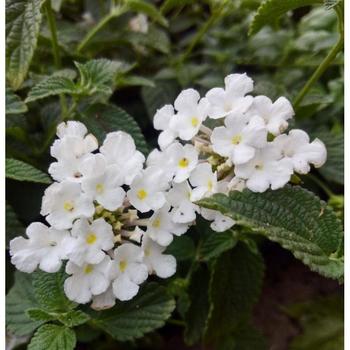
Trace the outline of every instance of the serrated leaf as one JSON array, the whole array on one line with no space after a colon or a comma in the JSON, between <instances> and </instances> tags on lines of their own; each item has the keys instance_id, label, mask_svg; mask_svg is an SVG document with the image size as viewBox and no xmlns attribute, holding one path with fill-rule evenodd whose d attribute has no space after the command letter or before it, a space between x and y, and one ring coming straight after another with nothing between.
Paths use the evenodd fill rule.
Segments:
<instances>
[{"instance_id":1,"label":"serrated leaf","mask_svg":"<svg viewBox=\"0 0 350 350\"><path fill-rule=\"evenodd\" d=\"M14 285L10 290L6 297L6 325L8 330L18 336L30 335L35 329L41 325L44 321L34 321L30 319L26 313L26 309L38 308L39 305L35 298L32 286L32 275L16 271L15 276L15 281Z\"/></svg>"},{"instance_id":2,"label":"serrated leaf","mask_svg":"<svg viewBox=\"0 0 350 350\"><path fill-rule=\"evenodd\" d=\"M344 266L342 257L337 256L343 237L342 225L331 208L312 193L298 186L288 186L275 191L269 190L263 193L255 193L246 189L242 192L234 191L227 196L223 194L217 194L209 198L201 200L199 204L207 208L218 210L224 214L235 219L238 224L249 228L255 232L263 234L271 240L279 243L285 248L291 251L295 257L304 262L310 269L330 278L342 279Z\"/></svg>"},{"instance_id":3,"label":"serrated leaf","mask_svg":"<svg viewBox=\"0 0 350 350\"><path fill-rule=\"evenodd\" d=\"M209 297L208 293L209 285L209 279L210 275L208 270L205 266L199 265L192 275L191 278L188 291L190 301L190 305L185 316L185 327L184 338L187 345L192 345L200 341L203 336L209 310Z\"/></svg>"},{"instance_id":4,"label":"serrated leaf","mask_svg":"<svg viewBox=\"0 0 350 350\"><path fill-rule=\"evenodd\" d=\"M69 78L62 76L58 76L54 75L42 81L37 84L30 90L28 95L25 101L26 103L51 96L62 94L74 94L78 92L73 81Z\"/></svg>"},{"instance_id":5,"label":"serrated leaf","mask_svg":"<svg viewBox=\"0 0 350 350\"><path fill-rule=\"evenodd\" d=\"M165 288L154 283L150 283L144 286L136 297L129 301L119 302L111 309L100 312L91 312L92 321L95 325L108 333L114 338L120 341L126 341L141 337L145 334L163 326L165 322L170 316L175 307L175 301L167 292Z\"/></svg>"},{"instance_id":6,"label":"serrated leaf","mask_svg":"<svg viewBox=\"0 0 350 350\"><path fill-rule=\"evenodd\" d=\"M19 114L27 112L28 109L25 103L21 100L19 96L14 93L12 89L7 87L6 90L6 114L8 115L15 114Z\"/></svg>"},{"instance_id":7,"label":"serrated leaf","mask_svg":"<svg viewBox=\"0 0 350 350\"><path fill-rule=\"evenodd\" d=\"M285 14L289 11L302 7L319 4L322 4L322 0L266 0L259 7L250 25L249 34L250 35L256 34L262 28L266 25L276 26L277 22L281 16Z\"/></svg>"},{"instance_id":8,"label":"serrated leaf","mask_svg":"<svg viewBox=\"0 0 350 350\"><path fill-rule=\"evenodd\" d=\"M36 321L41 321L46 323L46 322L50 321L55 320L55 317L48 312L39 308L32 308L27 310L26 309L26 313L31 320Z\"/></svg>"},{"instance_id":9,"label":"serrated leaf","mask_svg":"<svg viewBox=\"0 0 350 350\"><path fill-rule=\"evenodd\" d=\"M231 333L238 324L249 316L253 306L257 301L261 290L264 271L264 264L261 255L252 253L246 245L242 243L238 243L234 249L223 254L219 257L215 264L210 283L209 295L210 303L210 309L206 332L206 339L211 342Z\"/></svg>"},{"instance_id":10,"label":"serrated leaf","mask_svg":"<svg viewBox=\"0 0 350 350\"><path fill-rule=\"evenodd\" d=\"M73 327L84 324L85 323L89 320L90 320L90 316L87 314L79 310L73 310L66 313L61 313L57 315L57 320L69 327Z\"/></svg>"},{"instance_id":11,"label":"serrated leaf","mask_svg":"<svg viewBox=\"0 0 350 350\"><path fill-rule=\"evenodd\" d=\"M6 158L6 178L7 178L19 181L23 181L36 182L46 184L50 184L51 180L49 176L43 172L28 164L19 160L10 158Z\"/></svg>"},{"instance_id":12,"label":"serrated leaf","mask_svg":"<svg viewBox=\"0 0 350 350\"><path fill-rule=\"evenodd\" d=\"M10 240L17 236L19 236L23 234L25 230L22 224L18 219L16 214L13 209L12 206L6 203L6 241L7 245Z\"/></svg>"},{"instance_id":13,"label":"serrated leaf","mask_svg":"<svg viewBox=\"0 0 350 350\"><path fill-rule=\"evenodd\" d=\"M166 19L158 10L154 5L148 2L141 0L127 0L126 2L126 6L132 11L143 13L148 16L155 21L164 26L168 26L168 23Z\"/></svg>"},{"instance_id":14,"label":"serrated leaf","mask_svg":"<svg viewBox=\"0 0 350 350\"><path fill-rule=\"evenodd\" d=\"M82 120L85 124L91 133L95 135L101 143L102 143L107 133L119 130L127 132L132 136L139 151L145 154L148 154L148 146L139 126L133 118L126 112L122 109L114 105L94 104L86 110L82 112Z\"/></svg>"},{"instance_id":15,"label":"serrated leaf","mask_svg":"<svg viewBox=\"0 0 350 350\"><path fill-rule=\"evenodd\" d=\"M60 272L54 273L47 273L42 271L38 271L33 274L33 284L34 292L35 296L39 303L46 311L53 312L57 312L68 311L72 309L77 306L74 302L70 301L66 296L64 292L63 286L66 276L63 267Z\"/></svg>"},{"instance_id":16,"label":"serrated leaf","mask_svg":"<svg viewBox=\"0 0 350 350\"><path fill-rule=\"evenodd\" d=\"M14 90L20 88L26 76L35 50L37 45L37 39L39 34L41 21L42 21L41 7L44 2L43 0L6 0L6 62L7 72L6 76L10 84Z\"/></svg>"},{"instance_id":17,"label":"serrated leaf","mask_svg":"<svg viewBox=\"0 0 350 350\"><path fill-rule=\"evenodd\" d=\"M74 331L73 331L67 327L51 324L47 324L40 327L35 333L28 346L28 350L74 350L76 343L76 337Z\"/></svg>"}]
</instances>

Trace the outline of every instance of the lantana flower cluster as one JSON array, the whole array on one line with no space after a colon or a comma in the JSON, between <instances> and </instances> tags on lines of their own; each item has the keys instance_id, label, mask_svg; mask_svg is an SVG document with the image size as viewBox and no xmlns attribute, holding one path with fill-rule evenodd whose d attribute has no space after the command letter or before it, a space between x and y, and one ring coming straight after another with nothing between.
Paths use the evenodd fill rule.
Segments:
<instances>
[{"instance_id":1,"label":"lantana flower cluster","mask_svg":"<svg viewBox=\"0 0 350 350\"><path fill-rule=\"evenodd\" d=\"M251 96L254 81L245 74L231 74L225 78L225 88L213 88L203 97L194 89L183 90L172 105L165 105L157 111L154 117L154 128L161 131L158 140L159 148L153 150L146 159L136 148L134 141L129 134L119 131L108 133L100 148L96 139L81 122L73 121L60 124L57 129L57 137L51 148L51 155L57 160L49 166L49 172L55 182L47 188L42 200L41 214L45 217L48 225L38 222L33 223L27 228L26 237L17 237L10 242L10 253L12 262L19 270L30 273L38 268L49 273L57 272L65 261L65 271L69 275L64 283L64 290L69 299L83 304L91 302L91 308L100 309L112 307L116 299L129 300L137 294L140 286L151 273L165 279L176 272L176 259L165 251L175 236L183 235L195 222L197 213L211 222L211 228L215 231L222 232L232 227L236 222L217 211L201 208L195 203L200 199L216 194L247 188L255 192L263 192L270 188L274 190L283 187L294 173L305 174L310 171L310 165L321 167L326 160L326 148L318 138L311 142L307 133L298 129L287 132L288 122L294 114L291 104L284 96L273 102L266 96Z\"/></svg>"}]
</instances>

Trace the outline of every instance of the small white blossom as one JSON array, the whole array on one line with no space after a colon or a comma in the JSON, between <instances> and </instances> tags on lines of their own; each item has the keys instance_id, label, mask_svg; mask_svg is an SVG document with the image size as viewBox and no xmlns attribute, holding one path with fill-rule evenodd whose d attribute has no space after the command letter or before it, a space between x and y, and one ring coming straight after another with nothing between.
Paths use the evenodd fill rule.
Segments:
<instances>
[{"instance_id":1,"label":"small white blossom","mask_svg":"<svg viewBox=\"0 0 350 350\"><path fill-rule=\"evenodd\" d=\"M257 115L261 117L265 120L266 126L269 132L274 135L278 135L285 131L288 126L287 120L291 119L294 115L294 111L292 106L290 102L284 97L280 97L273 103L268 97L264 96L255 96L253 102L252 106L248 113L248 114L253 115Z\"/></svg>"},{"instance_id":2,"label":"small white blossom","mask_svg":"<svg viewBox=\"0 0 350 350\"><path fill-rule=\"evenodd\" d=\"M155 130L159 130L163 131L159 134L158 143L161 149L164 149L172 143L178 135L176 131L171 128L171 121L174 117L175 113L174 109L172 105L166 105L161 108L157 110L156 114L154 116L153 122Z\"/></svg>"},{"instance_id":3,"label":"small white blossom","mask_svg":"<svg viewBox=\"0 0 350 350\"><path fill-rule=\"evenodd\" d=\"M246 180L240 178L236 176L231 179L231 180L228 184L228 190L231 191L238 191L242 192L246 187Z\"/></svg>"},{"instance_id":4,"label":"small white blossom","mask_svg":"<svg viewBox=\"0 0 350 350\"><path fill-rule=\"evenodd\" d=\"M113 307L116 303L116 299L113 293L112 285L110 285L106 291L98 295L96 295L92 297L92 301L91 308L98 311L108 309Z\"/></svg>"},{"instance_id":5,"label":"small white blossom","mask_svg":"<svg viewBox=\"0 0 350 350\"><path fill-rule=\"evenodd\" d=\"M148 156L146 161L147 167L157 167L162 169L163 173L165 179L169 182L171 181L174 175L174 166L173 168L172 160L170 159L165 151L161 151L157 149L154 149L154 150L150 152Z\"/></svg>"},{"instance_id":6,"label":"small white blossom","mask_svg":"<svg viewBox=\"0 0 350 350\"><path fill-rule=\"evenodd\" d=\"M163 246L167 246L171 243L173 239L173 235L179 236L185 233L188 228L188 224L182 224L173 222L172 218L172 214L169 212L170 206L166 204L164 207L154 213L150 218L147 227L146 233L151 239L155 241L159 244Z\"/></svg>"},{"instance_id":7,"label":"small white blossom","mask_svg":"<svg viewBox=\"0 0 350 350\"><path fill-rule=\"evenodd\" d=\"M213 145L213 150L220 155L227 157L235 164L242 164L248 161L254 157L256 148L263 148L267 143L267 130L263 119L257 116L252 117L247 124L245 119L239 115L231 115L225 119L225 126L214 128L211 137L211 141Z\"/></svg>"},{"instance_id":8,"label":"small white blossom","mask_svg":"<svg viewBox=\"0 0 350 350\"><path fill-rule=\"evenodd\" d=\"M209 116L210 118L215 119L221 118L227 116L232 113L237 114L245 113L251 105L253 100L252 96L244 96L253 90L253 80L245 74L232 74L225 77L225 89L221 88L213 88L207 92L206 97L210 103Z\"/></svg>"},{"instance_id":9,"label":"small white blossom","mask_svg":"<svg viewBox=\"0 0 350 350\"><path fill-rule=\"evenodd\" d=\"M222 214L218 211L204 208L201 208L201 214L205 219L209 221L213 221L210 226L214 231L219 232L223 232L227 230L232 227L235 223L235 221L229 217Z\"/></svg>"},{"instance_id":10,"label":"small white blossom","mask_svg":"<svg viewBox=\"0 0 350 350\"><path fill-rule=\"evenodd\" d=\"M173 208L171 211L172 219L175 223L188 223L193 222L196 218L196 214L199 210L199 207L193 203L192 204L191 198L192 190L187 181L178 184L174 183L172 188L169 191L167 195L167 199L169 203Z\"/></svg>"},{"instance_id":11,"label":"small white blossom","mask_svg":"<svg viewBox=\"0 0 350 350\"><path fill-rule=\"evenodd\" d=\"M87 219L79 219L74 222L71 232L72 235L75 239L71 251L68 255L69 259L77 265L81 266L85 263L92 264L98 264L105 258L105 251L113 248L114 244L114 236L112 228L103 218L96 219L90 224Z\"/></svg>"},{"instance_id":12,"label":"small white blossom","mask_svg":"<svg viewBox=\"0 0 350 350\"><path fill-rule=\"evenodd\" d=\"M174 105L177 112L175 116L171 119L170 124L170 128L178 133L179 138L183 140L189 140L193 138L198 132L203 121L207 118L208 114L209 103L206 98L200 99L200 95L196 90L192 89L187 89L182 91L176 99Z\"/></svg>"},{"instance_id":13,"label":"small white blossom","mask_svg":"<svg viewBox=\"0 0 350 350\"><path fill-rule=\"evenodd\" d=\"M127 192L127 196L131 204L142 213L147 212L151 210L156 210L162 207L166 200L164 192L168 186L168 182L161 168L151 166L145 169L141 174L137 175L133 181L130 186L130 190Z\"/></svg>"},{"instance_id":14,"label":"small white blossom","mask_svg":"<svg viewBox=\"0 0 350 350\"><path fill-rule=\"evenodd\" d=\"M147 267L149 274L155 273L158 277L163 278L167 278L173 275L176 271L176 259L171 255L167 254L163 254L166 247L160 245L155 242L149 238L145 235L142 242L142 248L144 252L144 256L143 261Z\"/></svg>"},{"instance_id":15,"label":"small white blossom","mask_svg":"<svg viewBox=\"0 0 350 350\"><path fill-rule=\"evenodd\" d=\"M146 280L148 276L148 271L147 267L143 262L143 252L141 248L131 243L126 243L114 250L114 256L112 273L111 275L113 280L113 292L116 298L123 301L132 299L138 292L140 284Z\"/></svg>"},{"instance_id":16,"label":"small white blossom","mask_svg":"<svg viewBox=\"0 0 350 350\"><path fill-rule=\"evenodd\" d=\"M269 187L273 190L283 187L290 179L290 178L293 173L293 166L291 161L285 158L281 158L278 148L271 143L269 143L264 149L256 151L255 157L247 163L235 166L235 173L237 177L248 180L246 182L247 188L255 192L265 192Z\"/></svg>"},{"instance_id":17,"label":"small white blossom","mask_svg":"<svg viewBox=\"0 0 350 350\"><path fill-rule=\"evenodd\" d=\"M104 155L106 159L108 164L117 166L120 172L120 175L123 176L123 183L130 185L133 180L142 170L145 159L144 155L140 152L136 150L135 143L133 139L130 135L122 131L118 131L107 134L106 138L100 148L100 152Z\"/></svg>"},{"instance_id":18,"label":"small white blossom","mask_svg":"<svg viewBox=\"0 0 350 350\"><path fill-rule=\"evenodd\" d=\"M217 192L217 176L216 172L213 172L210 163L200 163L194 170L191 175L189 180L191 184L194 188L191 194L191 201L196 201L213 194Z\"/></svg>"},{"instance_id":19,"label":"small white blossom","mask_svg":"<svg viewBox=\"0 0 350 350\"><path fill-rule=\"evenodd\" d=\"M10 248L11 262L15 265L18 270L29 273L33 272L38 266L42 271L53 273L58 271L62 264L62 259L66 259L67 252L69 248L71 239L68 231L60 231L53 228L50 228L43 224L35 221L34 223L30 224L26 230L27 239L23 237L17 237L10 241Z\"/></svg>"},{"instance_id":20,"label":"small white blossom","mask_svg":"<svg viewBox=\"0 0 350 350\"><path fill-rule=\"evenodd\" d=\"M45 216L47 221L54 227L57 229L70 229L74 220L80 217L91 217L94 213L95 209L91 198L81 192L81 187L79 183L66 181L59 183L54 183L46 189L42 201L41 214Z\"/></svg>"},{"instance_id":21,"label":"small white blossom","mask_svg":"<svg viewBox=\"0 0 350 350\"><path fill-rule=\"evenodd\" d=\"M286 134L280 135L275 138L273 142L281 151L282 155L292 161L294 169L297 173L304 174L308 173L310 170L310 164L313 164L317 168L321 167L327 160L327 151L323 142L317 138L310 143L310 139L307 133L302 130L296 129L290 131L288 135Z\"/></svg>"},{"instance_id":22,"label":"small white blossom","mask_svg":"<svg viewBox=\"0 0 350 350\"><path fill-rule=\"evenodd\" d=\"M89 264L84 264L81 266L77 265L70 261L69 260L66 266L66 274L72 275L64 281L64 289L66 296L71 300L83 304L88 303L91 299L93 295L99 295L107 290L110 284L110 278L111 260L109 256L105 255L104 259L100 263L95 265Z\"/></svg>"}]
</instances>

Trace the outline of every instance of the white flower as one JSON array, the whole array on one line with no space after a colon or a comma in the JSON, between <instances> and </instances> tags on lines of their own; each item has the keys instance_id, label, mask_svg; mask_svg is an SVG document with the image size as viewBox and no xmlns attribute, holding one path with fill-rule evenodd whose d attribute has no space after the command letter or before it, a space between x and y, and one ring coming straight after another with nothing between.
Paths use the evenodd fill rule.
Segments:
<instances>
[{"instance_id":1,"label":"white flower","mask_svg":"<svg viewBox=\"0 0 350 350\"><path fill-rule=\"evenodd\" d=\"M83 139L84 137L88 132L86 126L82 123L78 121L66 121L68 122L63 122L58 125L56 133L59 138L61 139L68 136L72 136L77 137ZM89 136L94 136L90 134L89 134Z\"/></svg>"},{"instance_id":2,"label":"white flower","mask_svg":"<svg viewBox=\"0 0 350 350\"><path fill-rule=\"evenodd\" d=\"M291 160L295 171L301 174L307 174L310 170L310 164L313 164L317 168L322 166L326 162L327 156L327 151L323 142L317 138L310 143L310 140L308 134L302 130L296 129L290 131L288 135L286 134L280 135L275 138L273 142L281 151L283 156Z\"/></svg>"},{"instance_id":3,"label":"white flower","mask_svg":"<svg viewBox=\"0 0 350 350\"><path fill-rule=\"evenodd\" d=\"M113 307L116 303L116 299L113 293L112 285L110 285L106 291L98 295L96 295L92 297L92 301L91 308L98 311L108 309Z\"/></svg>"},{"instance_id":4,"label":"white flower","mask_svg":"<svg viewBox=\"0 0 350 350\"><path fill-rule=\"evenodd\" d=\"M114 250L114 256L112 273L113 285L113 292L116 298L123 301L132 299L138 292L140 284L146 280L148 276L148 271L147 267L143 262L143 252L141 248L131 243L126 243Z\"/></svg>"},{"instance_id":5,"label":"white flower","mask_svg":"<svg viewBox=\"0 0 350 350\"><path fill-rule=\"evenodd\" d=\"M53 273L58 271L62 264L62 260L67 258L66 254L70 244L70 236L68 231L60 231L53 228L50 228L43 224L35 221L34 223L30 224L26 230L27 239L23 237L17 237L10 241L10 248L11 262L15 265L18 270L29 273L33 272L38 266L42 271Z\"/></svg>"},{"instance_id":6,"label":"white flower","mask_svg":"<svg viewBox=\"0 0 350 350\"><path fill-rule=\"evenodd\" d=\"M238 191L242 192L246 187L246 180L240 178L236 176L231 179L232 180L228 183L228 187L227 185L229 191Z\"/></svg>"},{"instance_id":7,"label":"white flower","mask_svg":"<svg viewBox=\"0 0 350 350\"><path fill-rule=\"evenodd\" d=\"M208 114L208 110L209 106L207 99L204 98L200 99L200 95L196 90L192 89L187 89L182 91L176 99L174 104L177 114L173 117L170 122L170 128L178 133L179 138L183 140L190 140L197 134L202 123L206 118Z\"/></svg>"},{"instance_id":8,"label":"white flower","mask_svg":"<svg viewBox=\"0 0 350 350\"><path fill-rule=\"evenodd\" d=\"M140 13L140 14L137 15L131 18L129 22L129 26L132 31L136 32L145 33L145 35L148 31L148 26L149 28L147 16L144 16L146 15Z\"/></svg>"},{"instance_id":9,"label":"white flower","mask_svg":"<svg viewBox=\"0 0 350 350\"><path fill-rule=\"evenodd\" d=\"M211 137L212 146L214 151L220 155L227 157L235 164L242 164L248 161L254 157L256 148L263 148L267 143L267 130L263 119L257 116L252 117L247 124L246 121L242 116L232 115L225 119L225 126L214 128Z\"/></svg>"},{"instance_id":10,"label":"white flower","mask_svg":"<svg viewBox=\"0 0 350 350\"><path fill-rule=\"evenodd\" d=\"M173 275L176 271L176 259L171 255L166 254L162 254L166 248L156 243L145 235L142 242L142 248L144 252L144 256L143 261L147 267L149 274L155 273L158 277L163 278L167 278Z\"/></svg>"},{"instance_id":11,"label":"white flower","mask_svg":"<svg viewBox=\"0 0 350 350\"><path fill-rule=\"evenodd\" d=\"M151 210L156 210L162 207L166 201L164 192L168 186L168 182L161 168L151 166L147 168L140 174L135 178L130 186L130 190L127 192L127 196L133 206L141 212L147 212Z\"/></svg>"},{"instance_id":12,"label":"white flower","mask_svg":"<svg viewBox=\"0 0 350 350\"><path fill-rule=\"evenodd\" d=\"M160 110L159 108L154 116L153 122L155 130L163 130L159 135L158 139L158 143L161 149L164 149L172 143L178 135L176 131L171 128L171 121L174 117L175 113L174 109L172 105L165 105Z\"/></svg>"},{"instance_id":13,"label":"white flower","mask_svg":"<svg viewBox=\"0 0 350 350\"><path fill-rule=\"evenodd\" d=\"M158 150L159 149L153 149L149 154L146 161L147 167L149 167L154 166L162 169L164 176L169 183L172 179L174 175L174 171L172 163L168 156L166 152Z\"/></svg>"},{"instance_id":14,"label":"white flower","mask_svg":"<svg viewBox=\"0 0 350 350\"><path fill-rule=\"evenodd\" d=\"M257 150L254 158L245 164L235 166L235 173L237 177L248 180L246 182L247 188L254 192L265 192L269 187L273 190L283 187L290 179L290 178L293 173L293 166L291 161L285 158L283 160L277 147L270 142L267 147L261 150Z\"/></svg>"},{"instance_id":15,"label":"white flower","mask_svg":"<svg viewBox=\"0 0 350 350\"><path fill-rule=\"evenodd\" d=\"M118 131L107 134L106 138L100 148L100 152L105 156L108 164L113 164L117 165L121 176L123 176L123 183L130 185L134 178L139 174L142 169L145 158L142 153L136 150L135 143L133 139L130 135L122 131Z\"/></svg>"},{"instance_id":16,"label":"white flower","mask_svg":"<svg viewBox=\"0 0 350 350\"><path fill-rule=\"evenodd\" d=\"M191 201L195 201L199 200L204 197L209 196L212 194L217 192L217 176L216 172L213 172L210 163L200 163L194 170L191 174L190 179L189 179L192 186L195 187L192 191L191 196Z\"/></svg>"},{"instance_id":17,"label":"white flower","mask_svg":"<svg viewBox=\"0 0 350 350\"><path fill-rule=\"evenodd\" d=\"M84 192L90 197L95 200L105 208L108 210L113 211L121 207L125 197L125 192L121 187L123 183L124 177L120 175L120 171L118 165L113 165L107 166L104 156L100 154L88 156L81 165L83 175L84 175L81 186Z\"/></svg>"},{"instance_id":18,"label":"white flower","mask_svg":"<svg viewBox=\"0 0 350 350\"><path fill-rule=\"evenodd\" d=\"M253 100L252 96L244 96L253 90L253 80L245 74L232 74L225 77L225 89L221 88L213 88L207 92L206 97L210 103L209 116L210 118L215 119L221 118L227 116L232 113L244 113L251 105Z\"/></svg>"},{"instance_id":19,"label":"white flower","mask_svg":"<svg viewBox=\"0 0 350 350\"><path fill-rule=\"evenodd\" d=\"M81 217L91 217L94 213L95 209L91 198L81 192L81 187L79 183L66 181L59 183L54 183L46 189L42 200L41 215L47 216L46 219L51 225L57 229L70 229L74 220Z\"/></svg>"},{"instance_id":20,"label":"white flower","mask_svg":"<svg viewBox=\"0 0 350 350\"><path fill-rule=\"evenodd\" d=\"M147 227L146 233L151 239L155 241L159 244L163 246L167 246L171 243L173 239L173 235L179 236L185 233L188 228L187 224L174 223L172 220L172 216L170 212L169 213L170 206L166 204L164 207L154 213L150 218Z\"/></svg>"},{"instance_id":21,"label":"white flower","mask_svg":"<svg viewBox=\"0 0 350 350\"><path fill-rule=\"evenodd\" d=\"M253 103L251 109L247 112L251 115L257 115L261 117L265 120L266 126L269 132L274 135L278 135L285 131L288 126L287 120L291 119L294 115L294 111L292 106L290 102L284 97L279 97L274 103L267 97L262 95L254 97Z\"/></svg>"},{"instance_id":22,"label":"white flower","mask_svg":"<svg viewBox=\"0 0 350 350\"><path fill-rule=\"evenodd\" d=\"M173 180L174 182L178 183L182 182L187 179L190 175L191 171L195 168L198 162L198 151L192 145L188 144L184 146L179 143L174 143L167 148L164 152L166 159L168 159L170 164L164 164L167 166L173 168L173 173L175 176Z\"/></svg>"},{"instance_id":23,"label":"white flower","mask_svg":"<svg viewBox=\"0 0 350 350\"><path fill-rule=\"evenodd\" d=\"M187 181L178 184L174 183L172 188L169 191L167 195L167 199L169 203L173 208L171 211L172 219L175 223L190 223L196 219L196 214L199 210L198 206L191 202L191 196L192 190Z\"/></svg>"},{"instance_id":24,"label":"white flower","mask_svg":"<svg viewBox=\"0 0 350 350\"><path fill-rule=\"evenodd\" d=\"M64 281L64 289L66 296L71 300L83 304L88 303L91 299L93 295L99 295L107 290L110 284L110 278L111 260L109 256L105 255L104 259L98 265L86 264L81 266L77 265L70 261L69 260L66 266L66 274L72 275Z\"/></svg>"},{"instance_id":25,"label":"white flower","mask_svg":"<svg viewBox=\"0 0 350 350\"><path fill-rule=\"evenodd\" d=\"M201 214L205 219L209 221L213 221L210 226L214 231L219 232L223 232L227 230L232 227L235 223L235 221L229 217L222 214L218 211L204 208L201 208Z\"/></svg>"},{"instance_id":26,"label":"white flower","mask_svg":"<svg viewBox=\"0 0 350 350\"><path fill-rule=\"evenodd\" d=\"M68 255L68 259L81 267L84 263L93 264L98 264L105 258L105 251L113 248L114 244L114 236L112 228L103 218L96 219L90 224L87 219L79 219L74 222L71 232L72 236L76 238L72 247L71 251Z\"/></svg>"}]
</instances>

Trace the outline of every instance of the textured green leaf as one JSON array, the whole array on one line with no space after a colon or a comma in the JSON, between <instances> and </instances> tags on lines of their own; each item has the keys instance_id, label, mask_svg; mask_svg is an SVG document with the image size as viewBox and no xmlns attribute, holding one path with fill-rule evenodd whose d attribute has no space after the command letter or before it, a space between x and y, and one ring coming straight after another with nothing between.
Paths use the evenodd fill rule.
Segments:
<instances>
[{"instance_id":1,"label":"textured green leaf","mask_svg":"<svg viewBox=\"0 0 350 350\"><path fill-rule=\"evenodd\" d=\"M95 104L90 107L82 113L82 120L86 125L90 132L92 132L99 140L102 143L107 133L119 130L127 132L133 137L138 150L145 154L148 154L148 146L139 126L133 118L129 114L119 107L113 105Z\"/></svg>"},{"instance_id":2,"label":"textured green leaf","mask_svg":"<svg viewBox=\"0 0 350 350\"><path fill-rule=\"evenodd\" d=\"M7 87L6 90L6 113L7 115L14 114L19 114L27 112L28 109L26 105L20 98L20 97L13 92L12 89Z\"/></svg>"},{"instance_id":3,"label":"textured green leaf","mask_svg":"<svg viewBox=\"0 0 350 350\"><path fill-rule=\"evenodd\" d=\"M37 44L37 40L40 29L41 19L42 21L41 7L44 2L43 0L6 0L6 55L7 79L14 90L20 88L25 78L31 62Z\"/></svg>"},{"instance_id":4,"label":"textured green leaf","mask_svg":"<svg viewBox=\"0 0 350 350\"><path fill-rule=\"evenodd\" d=\"M342 0L323 0L324 5L327 10L329 10L341 3Z\"/></svg>"},{"instance_id":5,"label":"textured green leaf","mask_svg":"<svg viewBox=\"0 0 350 350\"><path fill-rule=\"evenodd\" d=\"M210 283L209 295L211 307L206 331L206 337L209 342L227 335L231 333L238 324L249 316L253 306L257 301L261 290L264 271L264 265L262 257L258 254L252 253L248 247L243 243L238 243L234 249L223 254L219 257L215 264Z\"/></svg>"},{"instance_id":6,"label":"textured green leaf","mask_svg":"<svg viewBox=\"0 0 350 350\"><path fill-rule=\"evenodd\" d=\"M40 82L33 87L30 91L27 98L26 98L25 102L30 102L51 96L62 94L74 94L78 92L73 81L67 77L54 75Z\"/></svg>"},{"instance_id":7,"label":"textured green leaf","mask_svg":"<svg viewBox=\"0 0 350 350\"><path fill-rule=\"evenodd\" d=\"M177 261L182 261L186 260L193 259L195 255L195 246L193 240L189 237L185 235L181 235L183 236L174 236L174 240L172 242L167 248L165 252L167 254L169 254L174 255Z\"/></svg>"},{"instance_id":8,"label":"textured green leaf","mask_svg":"<svg viewBox=\"0 0 350 350\"><path fill-rule=\"evenodd\" d=\"M287 186L282 189L274 191L269 190L263 193L255 193L248 190L231 192L228 196L221 194L217 194L212 197L201 200L199 205L212 209L218 210L224 214L233 218L241 225L248 227L255 232L263 234L271 240L279 243L294 254L294 256L302 261L313 270L327 277L341 279L343 275L343 257L338 257L338 252L342 243L343 233L340 222L331 208L312 193L298 186Z\"/></svg>"},{"instance_id":9,"label":"textured green leaf","mask_svg":"<svg viewBox=\"0 0 350 350\"><path fill-rule=\"evenodd\" d=\"M64 281L66 277L63 267L60 272L54 273L47 273L42 271L38 271L33 274L33 282L34 293L36 298L41 306L47 311L59 312L60 311L68 311L76 306L76 304L68 299L65 295L63 288Z\"/></svg>"},{"instance_id":10,"label":"textured green leaf","mask_svg":"<svg viewBox=\"0 0 350 350\"><path fill-rule=\"evenodd\" d=\"M6 177L12 179L20 181L24 181L35 182L46 184L50 184L51 180L49 176L43 172L26 163L19 160L10 158L6 158Z\"/></svg>"},{"instance_id":11,"label":"textured green leaf","mask_svg":"<svg viewBox=\"0 0 350 350\"><path fill-rule=\"evenodd\" d=\"M188 345L192 345L200 341L203 336L209 310L209 297L208 293L209 287L209 281L210 277L208 269L204 266L200 265L194 272L191 277L190 283L188 291L190 301L190 305L185 316L185 328L184 339Z\"/></svg>"},{"instance_id":12,"label":"textured green leaf","mask_svg":"<svg viewBox=\"0 0 350 350\"><path fill-rule=\"evenodd\" d=\"M25 230L22 224L18 219L16 214L13 209L12 206L6 203L6 239L7 245L10 240L17 236L23 235L23 234Z\"/></svg>"},{"instance_id":13,"label":"textured green leaf","mask_svg":"<svg viewBox=\"0 0 350 350\"><path fill-rule=\"evenodd\" d=\"M143 0L126 0L126 4L128 8L132 11L143 13L160 24L164 26L165 26L169 25L166 19L158 10L155 6L150 3Z\"/></svg>"},{"instance_id":14,"label":"textured green leaf","mask_svg":"<svg viewBox=\"0 0 350 350\"><path fill-rule=\"evenodd\" d=\"M54 315L52 315L48 312L42 309L38 308L33 308L26 310L26 313L32 321L41 321L46 323L46 322L55 320L56 319Z\"/></svg>"},{"instance_id":15,"label":"textured green leaf","mask_svg":"<svg viewBox=\"0 0 350 350\"><path fill-rule=\"evenodd\" d=\"M40 327L35 333L28 346L28 350L74 350L76 343L76 337L74 331L73 331L67 327L51 324L47 324Z\"/></svg>"},{"instance_id":16,"label":"textured green leaf","mask_svg":"<svg viewBox=\"0 0 350 350\"><path fill-rule=\"evenodd\" d=\"M173 9L174 8L180 8L186 5L188 5L192 3L192 0L165 0L162 5L161 7L161 11L163 14L167 13Z\"/></svg>"},{"instance_id":17,"label":"textured green leaf","mask_svg":"<svg viewBox=\"0 0 350 350\"><path fill-rule=\"evenodd\" d=\"M289 11L302 7L319 4L322 4L322 0L266 0L259 7L251 23L249 31L249 35L253 35L266 25L276 26L277 23L280 17L284 15Z\"/></svg>"},{"instance_id":18,"label":"textured green leaf","mask_svg":"<svg viewBox=\"0 0 350 350\"><path fill-rule=\"evenodd\" d=\"M42 321L32 321L26 313L26 310L39 307L39 305L35 298L32 286L32 275L16 271L15 275L15 281L14 285L6 296L6 325L8 330L18 336L29 335L38 327L44 322Z\"/></svg>"},{"instance_id":19,"label":"textured green leaf","mask_svg":"<svg viewBox=\"0 0 350 350\"><path fill-rule=\"evenodd\" d=\"M175 302L173 298L169 296L165 288L160 286L155 283L150 283L143 287L137 296L130 301L125 302L117 302L116 306L110 309L100 312L91 312L92 322L98 327L110 334L111 336L120 341L126 341L141 337L145 334L163 326L165 322L170 316L175 307Z\"/></svg>"}]
</instances>

